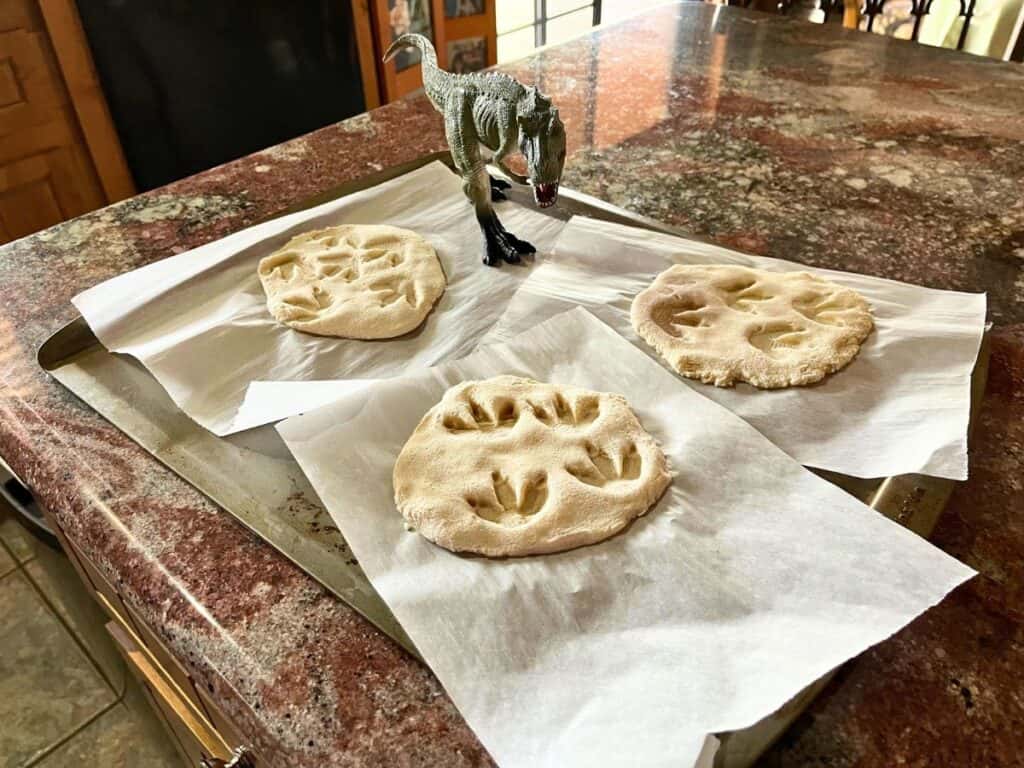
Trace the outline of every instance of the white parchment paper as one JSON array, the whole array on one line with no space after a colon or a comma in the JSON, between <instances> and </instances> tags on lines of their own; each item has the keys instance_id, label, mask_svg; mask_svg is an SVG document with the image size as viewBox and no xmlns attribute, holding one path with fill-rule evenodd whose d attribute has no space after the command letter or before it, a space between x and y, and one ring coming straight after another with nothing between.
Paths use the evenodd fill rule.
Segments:
<instances>
[{"instance_id":1,"label":"white parchment paper","mask_svg":"<svg viewBox=\"0 0 1024 768\"><path fill-rule=\"evenodd\" d=\"M977 357L985 321L985 295L940 291L858 274L810 268L794 262L751 256L700 242L575 216L559 236L554 255L529 276L505 313L481 343L510 339L545 319L580 304L660 363L663 359L634 333L629 314L633 298L670 264L726 263L778 271L807 270L859 291L870 303L877 326L852 363L814 386L762 391L745 384L725 389L679 377L681 381L744 418L801 464L861 477L881 477L913 472L955 479L967 478L967 431L970 407L970 375Z\"/></svg>"},{"instance_id":2,"label":"white parchment paper","mask_svg":"<svg viewBox=\"0 0 1024 768\"><path fill-rule=\"evenodd\" d=\"M248 384L254 380L360 379L392 376L410 367L427 365L471 351L502 310L532 267L524 265L489 269L481 264L481 238L475 218L462 192L460 178L437 161L389 182L317 207L260 224L204 246L113 278L76 296L73 301L99 339L109 350L133 355L145 365L185 413L215 434L225 435L306 410L302 399L276 404L270 419L263 419L258 410L250 409L243 420L236 418ZM377 341L333 339L301 333L276 322L266 309L265 296L256 273L259 260L302 231L345 223L384 223L415 230L435 247L449 281L446 292L420 329L397 339ZM508 202L497 207L507 228L533 243L543 259L564 223Z\"/></svg>"},{"instance_id":3,"label":"white parchment paper","mask_svg":"<svg viewBox=\"0 0 1024 768\"><path fill-rule=\"evenodd\" d=\"M379 383L355 410L346 398L277 426L371 580L486 747L504 768L644 766L691 766L711 751L707 734L744 728L771 713L814 679L893 633L974 572L799 465L743 420L689 388L590 314L579 308L533 328L510 343L484 347L459 360ZM623 533L600 544L554 555L502 560L457 556L406 530L393 502L391 476L394 459L422 416L456 382L506 373L624 394L668 455L677 476L658 504Z\"/></svg>"}]
</instances>

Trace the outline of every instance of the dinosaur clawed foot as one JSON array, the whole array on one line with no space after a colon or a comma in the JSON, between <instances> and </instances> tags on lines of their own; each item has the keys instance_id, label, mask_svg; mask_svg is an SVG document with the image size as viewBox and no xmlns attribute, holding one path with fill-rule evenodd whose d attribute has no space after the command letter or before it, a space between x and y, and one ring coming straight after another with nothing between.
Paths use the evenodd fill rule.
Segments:
<instances>
[{"instance_id":1,"label":"dinosaur clawed foot","mask_svg":"<svg viewBox=\"0 0 1024 768\"><path fill-rule=\"evenodd\" d=\"M504 191L510 189L512 185L508 182L504 180L489 176L490 186L490 195L492 201L503 201L508 199Z\"/></svg>"},{"instance_id":2,"label":"dinosaur clawed foot","mask_svg":"<svg viewBox=\"0 0 1024 768\"><path fill-rule=\"evenodd\" d=\"M506 232L485 234L484 254L483 261L487 266L497 266L503 261L509 263L519 263L523 255L535 254L535 248L529 243L518 238Z\"/></svg>"},{"instance_id":3,"label":"dinosaur clawed foot","mask_svg":"<svg viewBox=\"0 0 1024 768\"><path fill-rule=\"evenodd\" d=\"M520 239L505 230L496 216L492 214L491 218L481 221L481 229L484 239L484 249L483 262L489 266L498 266L501 262L514 263L519 263L522 256L536 253L534 246L528 242Z\"/></svg>"}]
</instances>

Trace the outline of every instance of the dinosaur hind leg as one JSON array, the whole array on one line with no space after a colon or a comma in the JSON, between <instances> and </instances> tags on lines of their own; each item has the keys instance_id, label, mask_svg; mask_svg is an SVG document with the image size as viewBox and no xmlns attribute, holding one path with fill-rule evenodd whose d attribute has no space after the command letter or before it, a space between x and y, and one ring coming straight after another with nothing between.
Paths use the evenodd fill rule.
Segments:
<instances>
[{"instance_id":1,"label":"dinosaur hind leg","mask_svg":"<svg viewBox=\"0 0 1024 768\"><path fill-rule=\"evenodd\" d=\"M523 255L535 253L535 249L531 244L516 237L506 231L495 213L491 210L490 214L482 217L478 214L478 220L484 239L484 263L490 266L496 266L502 261L510 263L519 263Z\"/></svg>"},{"instance_id":2,"label":"dinosaur hind leg","mask_svg":"<svg viewBox=\"0 0 1024 768\"><path fill-rule=\"evenodd\" d=\"M492 202L504 201L508 199L505 191L511 188L512 184L507 181L489 176L490 186L490 198ZM498 220L497 225L500 230L519 254L526 255L535 253L536 249L528 242L520 239L514 235L506 231Z\"/></svg>"},{"instance_id":3,"label":"dinosaur hind leg","mask_svg":"<svg viewBox=\"0 0 1024 768\"><path fill-rule=\"evenodd\" d=\"M500 221L496 222L504 235L520 255L527 255L536 253L536 249L532 244L527 241L522 240L513 234L506 231Z\"/></svg>"},{"instance_id":4,"label":"dinosaur hind leg","mask_svg":"<svg viewBox=\"0 0 1024 768\"><path fill-rule=\"evenodd\" d=\"M489 266L498 266L501 262L518 263L521 259L521 255L535 252L533 246L506 231L494 211L490 200L491 191L489 175L482 168L464 183L464 191L473 203L483 238L483 262Z\"/></svg>"},{"instance_id":5,"label":"dinosaur hind leg","mask_svg":"<svg viewBox=\"0 0 1024 768\"><path fill-rule=\"evenodd\" d=\"M510 189L512 185L507 181L489 176L490 186L490 194L492 202L508 200L505 190Z\"/></svg>"}]
</instances>

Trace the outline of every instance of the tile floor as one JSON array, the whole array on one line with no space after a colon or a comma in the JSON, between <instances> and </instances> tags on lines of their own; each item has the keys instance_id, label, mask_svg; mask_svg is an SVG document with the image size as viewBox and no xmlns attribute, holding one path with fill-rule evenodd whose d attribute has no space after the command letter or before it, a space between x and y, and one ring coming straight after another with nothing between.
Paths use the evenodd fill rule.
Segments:
<instances>
[{"instance_id":1,"label":"tile floor","mask_svg":"<svg viewBox=\"0 0 1024 768\"><path fill-rule=\"evenodd\" d=\"M52 768L74 766L181 768L182 762L105 631L105 615L89 595L67 558L28 534L0 498L0 768Z\"/></svg>"}]
</instances>

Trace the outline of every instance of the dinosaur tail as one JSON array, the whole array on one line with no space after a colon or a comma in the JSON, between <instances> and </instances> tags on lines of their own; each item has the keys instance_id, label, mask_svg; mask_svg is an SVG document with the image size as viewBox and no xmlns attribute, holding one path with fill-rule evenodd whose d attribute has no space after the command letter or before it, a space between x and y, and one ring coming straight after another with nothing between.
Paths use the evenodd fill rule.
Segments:
<instances>
[{"instance_id":1,"label":"dinosaur tail","mask_svg":"<svg viewBox=\"0 0 1024 768\"><path fill-rule=\"evenodd\" d=\"M394 54L404 48L419 48L423 61L423 87L431 101L435 101L437 97L444 98L440 87L448 74L437 67L437 54L434 50L433 43L422 35L409 34L400 36L389 46L384 56L384 62L390 61Z\"/></svg>"},{"instance_id":2,"label":"dinosaur tail","mask_svg":"<svg viewBox=\"0 0 1024 768\"><path fill-rule=\"evenodd\" d=\"M423 35L410 33L402 35L393 41L384 55L383 60L386 64L399 51L404 48L411 47L415 47L421 52L424 64L430 68L437 69L437 60L435 50L430 40Z\"/></svg>"}]
</instances>

